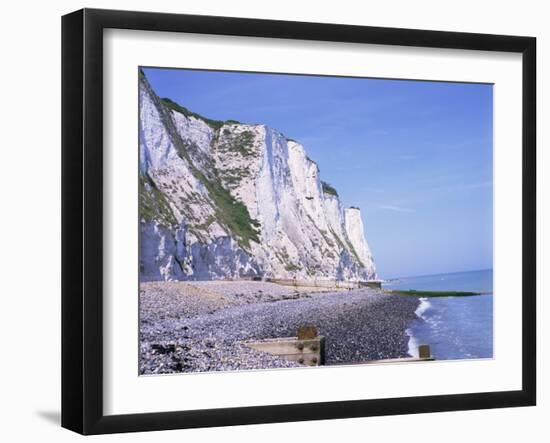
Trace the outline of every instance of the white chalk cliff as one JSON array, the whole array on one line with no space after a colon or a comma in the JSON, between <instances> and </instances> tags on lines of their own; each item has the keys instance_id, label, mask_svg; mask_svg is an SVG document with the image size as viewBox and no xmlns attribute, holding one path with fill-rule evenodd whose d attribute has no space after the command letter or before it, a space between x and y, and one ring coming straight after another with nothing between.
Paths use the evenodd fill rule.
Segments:
<instances>
[{"instance_id":1,"label":"white chalk cliff","mask_svg":"<svg viewBox=\"0 0 550 443\"><path fill-rule=\"evenodd\" d=\"M322 182L317 164L307 157L304 147L265 125L248 125L233 121L214 121L198 115L167 99L158 99L144 75L140 73L139 96L140 189L140 277L141 281L160 280L203 280L254 277L268 278L329 279L365 281L376 277L374 262L366 240L360 211L356 208L344 209L334 188Z\"/></svg>"}]
</instances>

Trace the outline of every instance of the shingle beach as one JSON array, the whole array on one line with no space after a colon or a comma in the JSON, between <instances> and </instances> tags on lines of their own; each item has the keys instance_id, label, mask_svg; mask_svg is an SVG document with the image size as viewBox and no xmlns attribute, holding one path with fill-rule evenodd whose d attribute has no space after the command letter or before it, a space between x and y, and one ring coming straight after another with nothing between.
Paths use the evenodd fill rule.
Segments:
<instances>
[{"instance_id":1,"label":"shingle beach","mask_svg":"<svg viewBox=\"0 0 550 443\"><path fill-rule=\"evenodd\" d=\"M380 290L367 288L351 290L318 292L313 288L297 288L264 282L238 281L213 281L209 282L152 282L140 284L140 374L280 368L302 366L276 356L249 348L244 341L295 336L298 328L304 325L315 325L326 340L326 365L353 363L408 356L408 336L405 331L416 317L415 311L419 303L418 297L384 293Z\"/></svg>"}]
</instances>

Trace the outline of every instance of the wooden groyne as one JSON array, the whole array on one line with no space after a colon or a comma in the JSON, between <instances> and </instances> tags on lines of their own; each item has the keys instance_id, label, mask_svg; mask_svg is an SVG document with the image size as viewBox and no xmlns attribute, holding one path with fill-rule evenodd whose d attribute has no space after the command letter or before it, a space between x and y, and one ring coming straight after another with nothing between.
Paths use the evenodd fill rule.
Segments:
<instances>
[{"instance_id":1,"label":"wooden groyne","mask_svg":"<svg viewBox=\"0 0 550 443\"><path fill-rule=\"evenodd\" d=\"M316 328L312 326L305 326L298 329L297 337L275 338L249 342L245 343L251 348L279 356L286 359L308 366L317 366L325 364L325 340L323 336L319 336Z\"/></svg>"},{"instance_id":2,"label":"wooden groyne","mask_svg":"<svg viewBox=\"0 0 550 443\"><path fill-rule=\"evenodd\" d=\"M298 329L297 337L284 337L245 342L246 345L257 350L275 355L288 360L294 361L300 364L308 366L316 366L325 365L325 337L319 336L316 326L305 326ZM332 363L331 366L372 364L389 363L400 363L409 362L430 361L434 360L429 345L420 345L418 350L419 354L418 357L410 357L373 360L361 362L352 362Z\"/></svg>"},{"instance_id":3,"label":"wooden groyne","mask_svg":"<svg viewBox=\"0 0 550 443\"><path fill-rule=\"evenodd\" d=\"M341 280L319 279L306 280L296 279L287 279L267 278L265 281L286 286L322 288L333 289L356 289L368 287L380 289L381 287L382 281L378 280L360 281L345 281Z\"/></svg>"}]
</instances>

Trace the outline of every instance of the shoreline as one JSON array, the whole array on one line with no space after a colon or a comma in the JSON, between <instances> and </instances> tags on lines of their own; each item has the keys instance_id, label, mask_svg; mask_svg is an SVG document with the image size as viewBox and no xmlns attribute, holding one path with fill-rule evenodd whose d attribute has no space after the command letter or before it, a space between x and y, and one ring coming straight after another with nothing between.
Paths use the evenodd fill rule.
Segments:
<instances>
[{"instance_id":1,"label":"shoreline","mask_svg":"<svg viewBox=\"0 0 550 443\"><path fill-rule=\"evenodd\" d=\"M416 337L413 332L413 322L411 322L411 325L407 328L406 332L409 337L408 346L408 352L411 357L418 357L419 347L420 343ZM423 314L431 305L429 301L428 297L420 297L419 300L420 303L415 311L415 314L417 318L415 321L420 320L427 321Z\"/></svg>"},{"instance_id":2,"label":"shoreline","mask_svg":"<svg viewBox=\"0 0 550 443\"><path fill-rule=\"evenodd\" d=\"M451 360L492 358L493 354L492 321L492 291L470 297L421 297L419 306L416 311L418 319L412 322L410 327L407 331L410 337L409 346L409 353L414 357L418 357L418 344L430 343L432 355L438 360Z\"/></svg>"},{"instance_id":3,"label":"shoreline","mask_svg":"<svg viewBox=\"0 0 550 443\"><path fill-rule=\"evenodd\" d=\"M140 284L140 374L149 374L299 367L303 366L276 356L249 348L244 341L294 336L298 327L308 324L315 325L326 339L326 365L364 362L375 360L408 357L409 343L408 327L417 317L415 313L421 301L415 297L385 293L381 290L369 288L336 291L326 290L312 292L273 283L242 281L235 282L210 281L206 282L149 282Z\"/></svg>"}]
</instances>

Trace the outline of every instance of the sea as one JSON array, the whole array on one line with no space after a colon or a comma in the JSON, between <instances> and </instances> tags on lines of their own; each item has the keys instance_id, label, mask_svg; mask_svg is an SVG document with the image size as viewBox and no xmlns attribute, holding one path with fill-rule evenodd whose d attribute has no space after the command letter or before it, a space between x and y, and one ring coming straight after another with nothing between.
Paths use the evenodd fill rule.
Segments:
<instances>
[{"instance_id":1,"label":"sea","mask_svg":"<svg viewBox=\"0 0 550 443\"><path fill-rule=\"evenodd\" d=\"M449 291L466 291L483 293L482 295L449 297L423 297L416 312L417 317L406 332L409 336L409 354L414 357L418 357L418 345L430 344L431 353L436 360L477 359L493 357L493 270L479 270L477 271L461 272L394 279L382 284L385 289Z\"/></svg>"}]
</instances>

